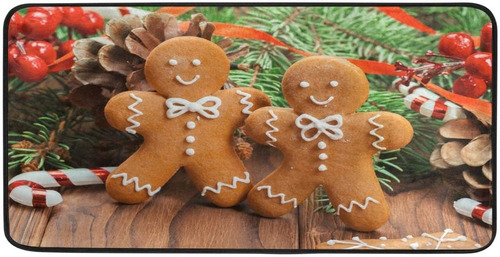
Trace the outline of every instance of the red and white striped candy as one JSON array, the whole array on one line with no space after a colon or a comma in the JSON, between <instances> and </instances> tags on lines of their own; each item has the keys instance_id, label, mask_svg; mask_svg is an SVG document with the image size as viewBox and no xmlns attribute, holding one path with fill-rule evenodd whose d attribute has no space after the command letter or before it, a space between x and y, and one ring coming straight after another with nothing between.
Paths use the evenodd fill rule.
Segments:
<instances>
[{"instance_id":1,"label":"red and white striped candy","mask_svg":"<svg viewBox=\"0 0 500 257\"><path fill-rule=\"evenodd\" d=\"M447 121L455 119L462 119L466 118L463 108L449 101L445 100L433 92L415 82L410 82L408 86L402 85L404 84L397 85L399 80L395 80L393 83L405 97L404 102L406 107L420 113L425 116Z\"/></svg>"},{"instance_id":2,"label":"red and white striped candy","mask_svg":"<svg viewBox=\"0 0 500 257\"><path fill-rule=\"evenodd\" d=\"M108 176L116 167L104 167L91 169L82 168L62 170L42 171L35 171L23 173L16 176L9 181L9 195L12 200L24 205L36 207L49 207L54 206L62 202L62 197L59 192L52 190L46 190L46 188L50 188L64 186L77 186L103 184Z\"/></svg>"},{"instance_id":3,"label":"red and white striped candy","mask_svg":"<svg viewBox=\"0 0 500 257\"><path fill-rule=\"evenodd\" d=\"M140 17L142 17L152 12L136 8L130 7L98 7L92 6L94 7L83 7L84 10L88 10L96 12L101 15L104 19L108 19L119 18L125 15L129 14L136 15Z\"/></svg>"},{"instance_id":4,"label":"red and white striped candy","mask_svg":"<svg viewBox=\"0 0 500 257\"><path fill-rule=\"evenodd\" d=\"M468 217L477 219L482 221L492 226L492 208L487 206L482 205L481 203L476 201L469 198L462 198L456 201L455 201L453 205L456 211L460 214Z\"/></svg>"}]
</instances>

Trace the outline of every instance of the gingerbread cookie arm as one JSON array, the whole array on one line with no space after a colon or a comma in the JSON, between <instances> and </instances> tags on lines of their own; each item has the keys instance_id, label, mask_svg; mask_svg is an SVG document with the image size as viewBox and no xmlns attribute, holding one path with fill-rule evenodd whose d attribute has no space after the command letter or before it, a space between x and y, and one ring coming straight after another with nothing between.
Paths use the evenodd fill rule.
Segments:
<instances>
[{"instance_id":1,"label":"gingerbread cookie arm","mask_svg":"<svg viewBox=\"0 0 500 257\"><path fill-rule=\"evenodd\" d=\"M371 112L367 113L361 113L353 114L350 118L353 123L358 123L360 137L358 138L370 143L369 149L374 153L379 151L392 150L401 148L408 144L411 140L413 136L413 129L409 121L400 115L388 112Z\"/></svg>"},{"instance_id":2,"label":"gingerbread cookie arm","mask_svg":"<svg viewBox=\"0 0 500 257\"><path fill-rule=\"evenodd\" d=\"M131 156L109 175L106 181L106 190L111 197L119 202L131 204L143 202L158 193L163 185L173 176L180 166L180 154L172 154L166 159L163 151L157 151L160 143L154 142L148 142L148 144L143 144L138 151ZM145 161L147 160L155 160L153 161Z\"/></svg>"},{"instance_id":3,"label":"gingerbread cookie arm","mask_svg":"<svg viewBox=\"0 0 500 257\"><path fill-rule=\"evenodd\" d=\"M126 91L128 92L123 92L111 98L105 107L104 113L107 120L110 125L118 130L125 131L132 134L140 134L146 128L159 119L158 117L164 117L166 108L164 98L157 94L152 92L134 91Z\"/></svg>"},{"instance_id":4,"label":"gingerbread cookie arm","mask_svg":"<svg viewBox=\"0 0 500 257\"><path fill-rule=\"evenodd\" d=\"M223 104L221 107L221 113L225 113L230 115L230 119L235 121L234 124L235 128L242 126L245 119L254 111L262 107L270 106L271 104L269 97L263 92L253 88L245 88L242 87L238 88L234 88L218 91L213 95L220 98ZM223 111L227 109L227 112Z\"/></svg>"},{"instance_id":5,"label":"gingerbread cookie arm","mask_svg":"<svg viewBox=\"0 0 500 257\"><path fill-rule=\"evenodd\" d=\"M295 123L295 119L297 118L297 114L292 109L286 108L268 107L264 107L257 110L250 115L245 122L245 126L243 128L247 136L259 143L265 145L269 145L281 149L288 143L289 144L291 140L298 140L297 135L292 134L291 131L296 130Z\"/></svg>"}]
</instances>

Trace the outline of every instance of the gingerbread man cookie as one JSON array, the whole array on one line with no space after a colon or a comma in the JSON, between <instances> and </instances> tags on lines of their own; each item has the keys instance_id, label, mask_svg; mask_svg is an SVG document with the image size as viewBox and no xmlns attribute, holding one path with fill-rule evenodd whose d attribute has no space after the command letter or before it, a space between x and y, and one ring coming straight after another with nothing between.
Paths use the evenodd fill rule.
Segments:
<instances>
[{"instance_id":1,"label":"gingerbread man cookie","mask_svg":"<svg viewBox=\"0 0 500 257\"><path fill-rule=\"evenodd\" d=\"M290 67L284 75L282 83L283 94L293 109L287 108L264 107L251 114L245 122L244 130L249 137L262 144L268 144L281 150L284 155L284 160L280 167L260 182L249 192L248 201L251 208L261 215L271 217L281 216L293 209L312 193L319 184L323 185L341 220L353 229L364 231L375 230L386 222L389 216L389 209L374 171L372 156L382 150L398 149L409 143L413 134L413 130L409 122L401 116L388 112L354 113L368 99L369 89L368 82L363 72L356 66L341 58L322 56L304 58Z\"/></svg>"},{"instance_id":2,"label":"gingerbread man cookie","mask_svg":"<svg viewBox=\"0 0 500 257\"><path fill-rule=\"evenodd\" d=\"M215 44L205 39L185 36L169 39L156 47L150 54L145 63L145 74L148 82L157 92L128 91L118 94L109 101L105 109L105 115L108 121L114 128L143 136L144 142L138 150L110 174L106 182L106 188L111 197L120 202L127 203L137 203L142 202L155 195L180 167L184 167L187 173L201 194L214 204L224 207L235 205L245 198L252 186L250 175L234 151L232 143L232 135L237 128L243 125L244 119L257 108L270 105L270 99L263 93L253 88L238 88L219 90L227 79L230 67L230 63L223 50Z\"/></svg>"}]
</instances>

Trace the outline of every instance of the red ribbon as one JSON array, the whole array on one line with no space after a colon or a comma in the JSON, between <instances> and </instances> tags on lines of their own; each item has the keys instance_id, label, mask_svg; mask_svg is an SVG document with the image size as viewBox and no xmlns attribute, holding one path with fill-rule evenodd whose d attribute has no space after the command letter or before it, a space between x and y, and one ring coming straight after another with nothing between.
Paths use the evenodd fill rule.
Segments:
<instances>
[{"instance_id":1,"label":"red ribbon","mask_svg":"<svg viewBox=\"0 0 500 257\"><path fill-rule=\"evenodd\" d=\"M392 18L397 21L401 23L411 27L417 30L430 34L436 34L437 32L424 24L417 19L410 15L400 7L395 7L391 6L389 7L376 7L378 10L384 13Z\"/></svg>"}]
</instances>

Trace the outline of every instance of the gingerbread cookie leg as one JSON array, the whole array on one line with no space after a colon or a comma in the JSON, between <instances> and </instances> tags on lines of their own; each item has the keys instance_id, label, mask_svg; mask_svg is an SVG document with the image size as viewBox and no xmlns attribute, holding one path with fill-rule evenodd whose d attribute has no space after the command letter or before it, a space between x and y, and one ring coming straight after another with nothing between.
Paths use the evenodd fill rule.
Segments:
<instances>
[{"instance_id":1,"label":"gingerbread cookie leg","mask_svg":"<svg viewBox=\"0 0 500 257\"><path fill-rule=\"evenodd\" d=\"M212 150L213 158L208 158L214 161L195 161L188 163L185 167L186 171L191 178L196 187L206 199L218 206L223 207L230 207L235 205L244 200L248 192L252 187L250 175L232 148L222 151ZM219 157L224 156L224 158Z\"/></svg>"},{"instance_id":2,"label":"gingerbread cookie leg","mask_svg":"<svg viewBox=\"0 0 500 257\"><path fill-rule=\"evenodd\" d=\"M108 176L106 183L106 190L111 197L119 202L131 204L139 203L145 201L159 192L161 188L175 173L179 168L179 162L174 156L167 158L160 156L163 152L155 151L143 145L137 152L130 157ZM157 158L153 158L155 154L158 154ZM156 160L154 161L144 161L146 160Z\"/></svg>"},{"instance_id":3,"label":"gingerbread cookie leg","mask_svg":"<svg viewBox=\"0 0 500 257\"><path fill-rule=\"evenodd\" d=\"M351 170L342 170L338 168L335 169L335 174L323 184L326 192L337 214L344 223L351 228L360 231L373 231L380 227L388 220L390 212L381 187L373 170L373 165L370 163L358 164L347 167Z\"/></svg>"},{"instance_id":4,"label":"gingerbread cookie leg","mask_svg":"<svg viewBox=\"0 0 500 257\"><path fill-rule=\"evenodd\" d=\"M258 183L248 194L248 202L251 209L263 216L268 217L278 217L285 214L294 208L313 192L317 185L310 180L293 171L294 170L289 167L282 166Z\"/></svg>"}]
</instances>

